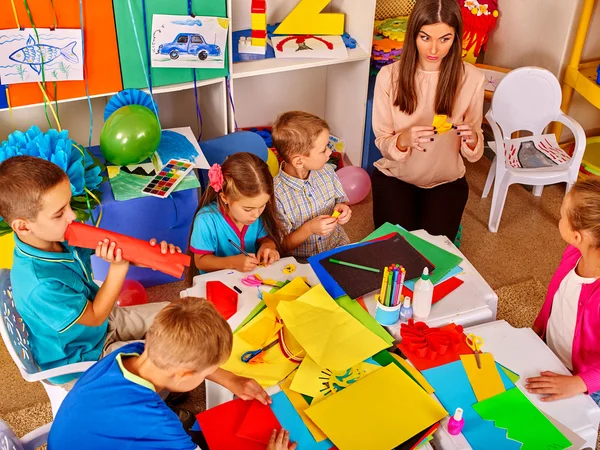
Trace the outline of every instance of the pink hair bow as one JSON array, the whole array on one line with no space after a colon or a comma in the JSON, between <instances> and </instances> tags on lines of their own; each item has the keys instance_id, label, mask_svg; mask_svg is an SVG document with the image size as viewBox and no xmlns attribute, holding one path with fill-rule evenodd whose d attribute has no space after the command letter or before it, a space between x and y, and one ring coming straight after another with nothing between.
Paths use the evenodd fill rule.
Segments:
<instances>
[{"instance_id":1,"label":"pink hair bow","mask_svg":"<svg viewBox=\"0 0 600 450\"><path fill-rule=\"evenodd\" d=\"M220 164L213 164L211 168L209 169L208 173L209 181L209 185L217 192L221 191L223 187L224 180L223 175Z\"/></svg>"}]
</instances>

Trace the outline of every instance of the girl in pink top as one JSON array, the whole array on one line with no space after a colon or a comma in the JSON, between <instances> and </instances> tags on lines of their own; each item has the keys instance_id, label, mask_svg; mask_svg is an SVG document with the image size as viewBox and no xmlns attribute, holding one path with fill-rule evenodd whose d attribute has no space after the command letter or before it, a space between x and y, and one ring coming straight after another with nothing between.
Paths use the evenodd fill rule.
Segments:
<instances>
[{"instance_id":1,"label":"girl in pink top","mask_svg":"<svg viewBox=\"0 0 600 450\"><path fill-rule=\"evenodd\" d=\"M483 136L481 130L485 77L475 67L462 61L462 17L459 3L455 0L418 0L408 22L404 45L400 61L381 69L376 81L372 119L376 145L384 157L376 162L372 178L374 219L376 228L387 221L410 230L423 228L433 235L445 235L454 241L468 197L468 185L464 177L465 168L461 155L471 162L477 161L483 153ZM448 132L433 128L434 115L446 115L452 127Z\"/></svg>"},{"instance_id":2,"label":"girl in pink top","mask_svg":"<svg viewBox=\"0 0 600 450\"><path fill-rule=\"evenodd\" d=\"M575 184L562 203L559 227L561 237L569 244L563 255L561 262L550 283L546 300L534 324L533 330L544 338L549 346L574 375L560 375L550 371L542 372L539 377L529 378L526 387L530 393L547 394L542 401L551 401L571 397L580 393L589 393L598 404L600 397L600 178L595 177Z\"/></svg>"}]
</instances>

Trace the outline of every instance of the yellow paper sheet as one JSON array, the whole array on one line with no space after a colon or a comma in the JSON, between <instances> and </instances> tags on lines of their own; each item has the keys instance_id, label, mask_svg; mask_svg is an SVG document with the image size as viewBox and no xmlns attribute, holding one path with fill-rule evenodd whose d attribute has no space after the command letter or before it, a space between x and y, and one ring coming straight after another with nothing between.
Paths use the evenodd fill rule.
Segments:
<instances>
[{"instance_id":1,"label":"yellow paper sheet","mask_svg":"<svg viewBox=\"0 0 600 450\"><path fill-rule=\"evenodd\" d=\"M278 383L289 375L298 365L288 360L281 351L279 345L276 345L265 352L263 357L265 362L261 364L249 364L241 361L241 356L247 351L259 349L255 346L252 346L239 336L239 332L243 332L265 317L272 321L276 320L274 315L270 310L265 309L241 329L233 337L233 346L232 353L229 359L221 368L228 370L238 375L255 379L261 386L266 387L272 386Z\"/></svg>"},{"instance_id":2,"label":"yellow paper sheet","mask_svg":"<svg viewBox=\"0 0 600 450\"><path fill-rule=\"evenodd\" d=\"M479 402L504 392L505 388L493 357L491 353L480 353L481 369L477 365L475 355L461 355L461 360L476 397Z\"/></svg>"},{"instance_id":3,"label":"yellow paper sheet","mask_svg":"<svg viewBox=\"0 0 600 450\"><path fill-rule=\"evenodd\" d=\"M290 387L291 382L288 377L280 386L300 416L306 426L312 435L316 442L320 442L326 439L326 436L306 414L306 409L308 409L309 405L303 397L298 393L291 390Z\"/></svg>"},{"instance_id":4,"label":"yellow paper sheet","mask_svg":"<svg viewBox=\"0 0 600 450\"><path fill-rule=\"evenodd\" d=\"M276 322L274 318L263 316L257 321L251 321L253 322L249 327L239 330L236 334L256 349L263 347L274 339L279 331L282 327L282 324Z\"/></svg>"},{"instance_id":5,"label":"yellow paper sheet","mask_svg":"<svg viewBox=\"0 0 600 450\"><path fill-rule=\"evenodd\" d=\"M340 450L388 450L395 447L445 417L447 413L442 406L429 395L396 365L391 364L378 370L355 384L309 408L306 413Z\"/></svg>"},{"instance_id":6,"label":"yellow paper sheet","mask_svg":"<svg viewBox=\"0 0 600 450\"><path fill-rule=\"evenodd\" d=\"M273 294L265 292L263 294L263 300L268 309L274 312L277 317L279 317L277 310L277 305L282 301L293 301L309 291L310 289L302 277L297 277L285 286L274 293Z\"/></svg>"},{"instance_id":7,"label":"yellow paper sheet","mask_svg":"<svg viewBox=\"0 0 600 450\"><path fill-rule=\"evenodd\" d=\"M323 369L307 356L304 359L295 375L291 385L291 389L299 393L304 394L313 398L311 405L315 404L328 397L348 387L381 367L373 364L362 362L344 371L332 371L328 369Z\"/></svg>"},{"instance_id":8,"label":"yellow paper sheet","mask_svg":"<svg viewBox=\"0 0 600 450\"><path fill-rule=\"evenodd\" d=\"M278 303L277 310L284 322L284 327L288 329L308 354L319 366L338 371L347 369L367 359L376 353L388 347L387 343L364 326L335 302L324 289L322 285L318 285L295 301Z\"/></svg>"},{"instance_id":9,"label":"yellow paper sheet","mask_svg":"<svg viewBox=\"0 0 600 450\"><path fill-rule=\"evenodd\" d=\"M429 394L431 394L435 392L434 388L429 384L425 378L417 369L404 359L397 354L391 353L392 357L394 357L410 374L425 391Z\"/></svg>"}]
</instances>

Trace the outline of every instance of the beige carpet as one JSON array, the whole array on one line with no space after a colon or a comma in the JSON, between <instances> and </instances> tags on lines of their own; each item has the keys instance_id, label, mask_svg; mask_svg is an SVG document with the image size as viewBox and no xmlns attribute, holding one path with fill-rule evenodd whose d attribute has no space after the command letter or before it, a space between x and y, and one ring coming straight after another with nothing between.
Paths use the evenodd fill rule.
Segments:
<instances>
[{"instance_id":1,"label":"beige carpet","mask_svg":"<svg viewBox=\"0 0 600 450\"><path fill-rule=\"evenodd\" d=\"M491 198L481 199L481 194L490 164L488 159L484 158L477 163L468 167L468 175L471 191L463 221L462 251L499 295L498 317L518 327L531 326L544 298L546 287L557 265L564 247L557 228L560 204L564 193L564 186L552 186L545 189L542 198L537 198L518 184L510 188L499 232L493 235L487 229ZM0 416L14 427L17 434L22 435L52 419L45 392L38 383L26 383L20 377L5 348L0 344L0 399ZM371 198L353 206L353 217L346 229L352 241L360 240L373 230ZM151 301L170 300L177 297L183 286L182 282L148 289ZM204 407L203 388L195 390L184 406L196 413Z\"/></svg>"}]
</instances>

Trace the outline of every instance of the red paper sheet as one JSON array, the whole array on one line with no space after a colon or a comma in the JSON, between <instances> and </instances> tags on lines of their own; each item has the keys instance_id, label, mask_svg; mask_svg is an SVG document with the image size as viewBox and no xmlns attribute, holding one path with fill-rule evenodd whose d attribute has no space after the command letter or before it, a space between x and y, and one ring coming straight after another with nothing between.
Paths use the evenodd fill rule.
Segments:
<instances>
[{"instance_id":1,"label":"red paper sheet","mask_svg":"<svg viewBox=\"0 0 600 450\"><path fill-rule=\"evenodd\" d=\"M452 292L464 283L464 281L456 277L452 277L445 281L434 286L432 304L434 304L442 299ZM403 286L402 294L409 297L413 298L413 292L405 286Z\"/></svg>"},{"instance_id":2,"label":"red paper sheet","mask_svg":"<svg viewBox=\"0 0 600 450\"><path fill-rule=\"evenodd\" d=\"M236 399L205 411L197 415L197 419L206 440L211 450L264 450L266 445L254 441L238 437L236 433L244 420L253 402Z\"/></svg>"},{"instance_id":3,"label":"red paper sheet","mask_svg":"<svg viewBox=\"0 0 600 450\"><path fill-rule=\"evenodd\" d=\"M77 222L73 222L67 229L65 234L65 238L71 246L74 246L91 249L96 249L98 242L107 238L111 241L116 243L118 248L122 249L122 257L130 262L148 267L178 278L182 276L184 269L190 265L190 256L178 253L172 254L162 254L159 245L151 246L148 242L110 231Z\"/></svg>"},{"instance_id":4,"label":"red paper sheet","mask_svg":"<svg viewBox=\"0 0 600 450\"><path fill-rule=\"evenodd\" d=\"M237 432L237 437L254 441L265 445L268 445L273 430L279 430L281 426L272 410L268 405L264 405L256 400L253 400Z\"/></svg>"},{"instance_id":5,"label":"red paper sheet","mask_svg":"<svg viewBox=\"0 0 600 450\"><path fill-rule=\"evenodd\" d=\"M473 350L466 344L466 337L461 328L452 323L440 328L430 328L425 324L421 322L416 323L411 319L408 324L401 324L401 330L402 342L397 345L407 358L414 365L417 370L421 371L436 367L459 360L461 354L473 354Z\"/></svg>"}]
</instances>

